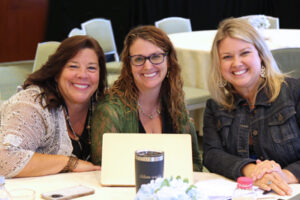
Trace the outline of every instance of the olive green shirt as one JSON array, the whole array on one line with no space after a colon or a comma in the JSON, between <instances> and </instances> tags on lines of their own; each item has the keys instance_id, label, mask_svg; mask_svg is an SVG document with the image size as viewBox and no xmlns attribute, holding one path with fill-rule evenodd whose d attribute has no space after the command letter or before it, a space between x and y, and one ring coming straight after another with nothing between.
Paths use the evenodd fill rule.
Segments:
<instances>
[{"instance_id":1,"label":"olive green shirt","mask_svg":"<svg viewBox=\"0 0 300 200\"><path fill-rule=\"evenodd\" d=\"M101 165L102 147L102 138L104 133L139 133L139 120L138 113L123 104L118 96L114 96L112 99L108 94L97 106L97 107L93 114L91 139L92 143L92 162L95 164ZM184 113L186 113L180 125L180 133L187 133L191 134L192 138L193 166L194 171L202 171L202 165L200 155L195 128L185 109Z\"/></svg>"}]
</instances>

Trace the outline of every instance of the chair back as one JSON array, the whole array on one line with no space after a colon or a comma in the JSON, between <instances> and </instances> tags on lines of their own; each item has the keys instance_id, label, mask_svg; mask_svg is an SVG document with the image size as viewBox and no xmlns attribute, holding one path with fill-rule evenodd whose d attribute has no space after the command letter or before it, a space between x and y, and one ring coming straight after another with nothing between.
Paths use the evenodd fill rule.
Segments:
<instances>
[{"instance_id":1,"label":"chair back","mask_svg":"<svg viewBox=\"0 0 300 200\"><path fill-rule=\"evenodd\" d=\"M282 48L280 49L275 49L271 51L275 60L277 63L280 70L285 73L289 73L290 71L290 75L295 78L300 78L300 48Z\"/></svg>"},{"instance_id":2,"label":"chair back","mask_svg":"<svg viewBox=\"0 0 300 200\"><path fill-rule=\"evenodd\" d=\"M78 28L74 28L69 32L68 37L71 37L77 35L86 35L85 31L81 29Z\"/></svg>"},{"instance_id":3,"label":"chair back","mask_svg":"<svg viewBox=\"0 0 300 200\"><path fill-rule=\"evenodd\" d=\"M88 35L93 37L98 41L104 52L107 57L109 57L109 55L114 55L114 60L118 62L119 62L119 57L118 55L114 37L111 21L106 19L100 18L96 18L87 21L81 24L82 28L85 32Z\"/></svg>"},{"instance_id":4,"label":"chair back","mask_svg":"<svg viewBox=\"0 0 300 200\"><path fill-rule=\"evenodd\" d=\"M18 91L21 86L27 78L29 74L31 74L32 71L33 61L29 60L31 61L20 61L1 63L0 66L0 101L2 100L3 101L8 99Z\"/></svg>"},{"instance_id":5,"label":"chair back","mask_svg":"<svg viewBox=\"0 0 300 200\"><path fill-rule=\"evenodd\" d=\"M168 17L155 22L155 26L161 29L168 34L175 33L186 32L190 32L192 31L190 18L188 19L180 17Z\"/></svg>"},{"instance_id":6,"label":"chair back","mask_svg":"<svg viewBox=\"0 0 300 200\"><path fill-rule=\"evenodd\" d=\"M279 29L280 28L279 23L279 18L270 16L266 16L270 23L270 27L268 28L273 29Z\"/></svg>"},{"instance_id":7,"label":"chair back","mask_svg":"<svg viewBox=\"0 0 300 200\"><path fill-rule=\"evenodd\" d=\"M275 17L269 16L259 14L257 15L250 15L239 17L239 18L247 20L250 24L257 28L265 28L263 27L267 24L265 22L263 22L267 20L268 26L267 28L270 29L279 29L279 18Z\"/></svg>"},{"instance_id":8,"label":"chair back","mask_svg":"<svg viewBox=\"0 0 300 200\"><path fill-rule=\"evenodd\" d=\"M60 44L60 42L54 41L50 41L46 42L43 42L38 44L35 56L32 72L34 72L42 67L48 60L49 56L53 54L56 50Z\"/></svg>"}]
</instances>

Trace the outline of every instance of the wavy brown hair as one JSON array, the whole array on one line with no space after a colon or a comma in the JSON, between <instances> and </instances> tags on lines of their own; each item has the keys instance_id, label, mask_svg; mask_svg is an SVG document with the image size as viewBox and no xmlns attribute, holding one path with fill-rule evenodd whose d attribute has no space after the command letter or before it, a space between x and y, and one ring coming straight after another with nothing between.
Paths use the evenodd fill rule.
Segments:
<instances>
[{"instance_id":1,"label":"wavy brown hair","mask_svg":"<svg viewBox=\"0 0 300 200\"><path fill-rule=\"evenodd\" d=\"M186 112L185 107L184 101L183 82L180 75L181 69L178 63L175 50L170 40L166 34L161 30L153 26L140 26L131 30L127 35L124 42L124 46L123 50L121 54L121 58L123 63L121 74L115 82L108 92L111 96L116 95L120 97L122 102L132 110L137 112L137 104L136 104L139 95L139 91L136 85L135 85L132 73L129 55L131 45L139 38L150 42L164 51L168 53L167 57L168 69L168 74L163 81L162 86L160 90L160 95L161 100L167 107L167 109L170 114L174 131L179 132L180 130L179 125L184 116L187 116L182 112Z\"/></svg>"},{"instance_id":2,"label":"wavy brown hair","mask_svg":"<svg viewBox=\"0 0 300 200\"><path fill-rule=\"evenodd\" d=\"M93 38L89 36L73 36L62 41L60 45L54 54L50 56L47 62L38 70L29 75L29 77L24 81L23 89L25 89L31 85L35 85L39 86L42 90L40 97L41 103L43 98L47 101L45 107L50 108L56 108L63 104L64 101L57 89L57 83L55 79L60 76L64 67L68 61L72 58L81 50L87 48L94 50L98 58L99 66L100 69L99 74L99 82L97 90L93 96L94 99L100 99L103 97L105 88L107 87L107 75L105 61L105 57L102 49L98 42Z\"/></svg>"}]
</instances>

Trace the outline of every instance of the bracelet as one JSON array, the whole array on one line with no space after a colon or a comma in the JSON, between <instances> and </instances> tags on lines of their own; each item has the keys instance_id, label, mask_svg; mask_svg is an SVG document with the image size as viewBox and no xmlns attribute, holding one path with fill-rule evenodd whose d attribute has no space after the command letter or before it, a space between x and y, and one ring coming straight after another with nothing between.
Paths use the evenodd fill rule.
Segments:
<instances>
[{"instance_id":1,"label":"bracelet","mask_svg":"<svg viewBox=\"0 0 300 200\"><path fill-rule=\"evenodd\" d=\"M60 171L64 173L65 172L70 172L72 171L77 167L79 159L77 157L73 156L69 156L69 159L66 165L66 166Z\"/></svg>"}]
</instances>

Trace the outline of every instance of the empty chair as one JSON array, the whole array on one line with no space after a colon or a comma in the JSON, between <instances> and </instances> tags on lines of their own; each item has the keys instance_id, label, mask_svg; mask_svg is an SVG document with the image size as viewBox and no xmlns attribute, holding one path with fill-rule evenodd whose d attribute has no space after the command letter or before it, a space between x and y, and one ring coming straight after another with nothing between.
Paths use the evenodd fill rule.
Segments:
<instances>
[{"instance_id":1,"label":"empty chair","mask_svg":"<svg viewBox=\"0 0 300 200\"><path fill-rule=\"evenodd\" d=\"M276 60L277 64L281 71L285 73L289 73L290 71L290 76L294 77L295 78L300 78L300 48L282 48L280 49L275 49L271 51L275 60Z\"/></svg>"},{"instance_id":2,"label":"empty chair","mask_svg":"<svg viewBox=\"0 0 300 200\"><path fill-rule=\"evenodd\" d=\"M155 22L155 26L161 29L168 34L174 33L185 32L190 32L192 31L190 18L188 19L180 17L168 17Z\"/></svg>"},{"instance_id":3,"label":"empty chair","mask_svg":"<svg viewBox=\"0 0 300 200\"><path fill-rule=\"evenodd\" d=\"M107 72L111 74L119 74L121 73L122 63L121 61L117 62L107 62L106 64Z\"/></svg>"},{"instance_id":4,"label":"empty chair","mask_svg":"<svg viewBox=\"0 0 300 200\"><path fill-rule=\"evenodd\" d=\"M250 15L239 17L242 19L248 20L250 24L252 24L254 27L259 28L277 29L279 29L279 18L270 16L263 15L257 14L259 15Z\"/></svg>"},{"instance_id":5,"label":"empty chair","mask_svg":"<svg viewBox=\"0 0 300 200\"><path fill-rule=\"evenodd\" d=\"M1 63L0 66L0 101L3 100L3 101L8 99L17 92L19 86L23 85L23 84L27 77L32 71L33 62L31 61L16 61L18 62L13 62Z\"/></svg>"},{"instance_id":6,"label":"empty chair","mask_svg":"<svg viewBox=\"0 0 300 200\"><path fill-rule=\"evenodd\" d=\"M120 62L119 61L119 57L118 55L116 46L112 27L111 22L110 20L100 18L96 18L87 21L81 24L82 28L85 32L86 34L91 36L95 38L99 43L103 49L104 53L108 59L109 57L109 55L113 55L114 61ZM112 61L109 59L106 61Z\"/></svg>"},{"instance_id":7,"label":"empty chair","mask_svg":"<svg viewBox=\"0 0 300 200\"><path fill-rule=\"evenodd\" d=\"M121 70L121 62L119 62L119 58L115 42L111 21L106 19L100 18L96 18L87 21L81 24L82 28L85 32L86 34L91 36L97 40L102 48L104 52L106 59L107 65L106 65L108 73L119 73Z\"/></svg>"},{"instance_id":8,"label":"empty chair","mask_svg":"<svg viewBox=\"0 0 300 200\"><path fill-rule=\"evenodd\" d=\"M60 44L60 42L54 41L50 41L46 42L43 42L38 44L35 56L32 72L33 72L41 68L47 61L50 55L52 55L56 50Z\"/></svg>"},{"instance_id":9,"label":"empty chair","mask_svg":"<svg viewBox=\"0 0 300 200\"><path fill-rule=\"evenodd\" d=\"M71 37L77 35L86 35L85 31L81 29L77 28L73 28L68 35L68 37Z\"/></svg>"},{"instance_id":10,"label":"empty chair","mask_svg":"<svg viewBox=\"0 0 300 200\"><path fill-rule=\"evenodd\" d=\"M116 80L118 79L120 74L114 73L108 73L107 75L108 87L111 87Z\"/></svg>"},{"instance_id":11,"label":"empty chair","mask_svg":"<svg viewBox=\"0 0 300 200\"><path fill-rule=\"evenodd\" d=\"M185 101L187 105L187 108L189 111L198 109L203 108L205 108L206 102L210 97L210 94L208 90L199 88L191 87L184 86L183 88L185 95Z\"/></svg>"},{"instance_id":12,"label":"empty chair","mask_svg":"<svg viewBox=\"0 0 300 200\"><path fill-rule=\"evenodd\" d=\"M273 29L279 29L280 27L279 22L279 18L270 16L266 16L270 23L270 27L268 28Z\"/></svg>"}]
</instances>

